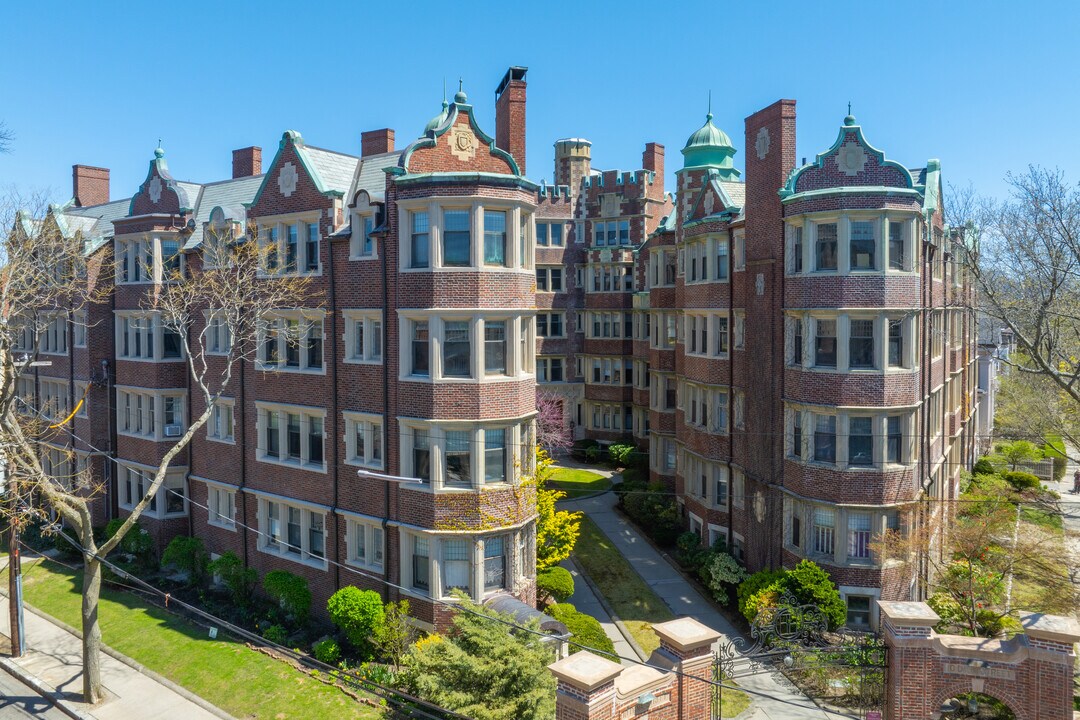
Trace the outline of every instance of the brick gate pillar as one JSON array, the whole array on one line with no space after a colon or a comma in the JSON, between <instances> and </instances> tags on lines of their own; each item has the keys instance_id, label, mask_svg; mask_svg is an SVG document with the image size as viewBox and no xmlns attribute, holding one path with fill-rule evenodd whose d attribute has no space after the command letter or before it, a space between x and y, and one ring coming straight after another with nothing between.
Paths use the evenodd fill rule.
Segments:
<instances>
[{"instance_id":1,"label":"brick gate pillar","mask_svg":"<svg viewBox=\"0 0 1080 720\"><path fill-rule=\"evenodd\" d=\"M556 720L613 720L615 716L615 680L623 670L621 665L586 651L581 651L549 665L549 669L557 680L556 707Z\"/></svg>"},{"instance_id":2,"label":"brick gate pillar","mask_svg":"<svg viewBox=\"0 0 1080 720\"><path fill-rule=\"evenodd\" d=\"M711 647L721 637L720 633L689 617L654 625L653 629L660 638L660 648L657 652L669 656L675 663L674 669L681 673L676 680L678 704L677 720L707 720L711 717L713 656Z\"/></svg>"},{"instance_id":3,"label":"brick gate pillar","mask_svg":"<svg viewBox=\"0 0 1080 720\"><path fill-rule=\"evenodd\" d=\"M898 602L878 601L881 616L880 629L887 647L886 694L886 711L888 720L925 719L936 718L941 706L934 706L938 678L934 677L936 655L929 642L935 626L941 619L925 602Z\"/></svg>"}]
</instances>

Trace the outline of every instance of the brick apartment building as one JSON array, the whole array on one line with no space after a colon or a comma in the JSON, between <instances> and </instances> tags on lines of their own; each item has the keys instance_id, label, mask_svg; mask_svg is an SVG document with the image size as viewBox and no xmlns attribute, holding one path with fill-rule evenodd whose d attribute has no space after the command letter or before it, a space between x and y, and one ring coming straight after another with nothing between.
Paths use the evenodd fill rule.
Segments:
<instances>
[{"instance_id":1,"label":"brick apartment building","mask_svg":"<svg viewBox=\"0 0 1080 720\"><path fill-rule=\"evenodd\" d=\"M593 170L590 141L572 138L555 141L554 183L525 179L526 69L513 67L497 87L495 138L483 133L462 90L400 151L392 129L363 132L359 156L321 149L289 130L268 163L256 147L234 151L232 179L202 184L175 181L159 147L135 196L111 201L108 170L75 165L72 200L43 219L85 239L92 277L111 247L117 262L111 299L38 339L39 351L53 360L19 390L62 416L90 389L66 441L105 484L98 519L121 515L141 497L145 476L200 407L190 387L180 341L143 308L143 299L172 267L199 264L206 236L254 229L276 249L277 270L310 276L313 301L267 318L255 360L244 362L236 389L180 458L142 523L164 544L175 534L198 534L213 553L233 551L260 572L283 567L308 579L319 607L336 588L348 584L411 597L418 620L441 624L439 599L460 587L479 601L508 593L527 603L535 598L535 506L518 482L531 463L536 391L557 393L573 435L607 442L630 437L650 454L650 477L676 491L687 525L710 543L721 538L752 571L813 557L831 572L848 600L852 624L872 624L873 598L906 599L918 589L913 571L878 561L870 539L885 527L909 528L956 491L959 469L971 460L974 368L971 291L950 256L937 160L910 171L868 144L853 117L846 118L833 147L795 168L795 102L782 100L746 118L746 180L733 165L734 145L711 119L688 139L674 194L664 192L664 146L648 142L638 171ZM209 338L226 348L210 317Z\"/></svg>"}]
</instances>

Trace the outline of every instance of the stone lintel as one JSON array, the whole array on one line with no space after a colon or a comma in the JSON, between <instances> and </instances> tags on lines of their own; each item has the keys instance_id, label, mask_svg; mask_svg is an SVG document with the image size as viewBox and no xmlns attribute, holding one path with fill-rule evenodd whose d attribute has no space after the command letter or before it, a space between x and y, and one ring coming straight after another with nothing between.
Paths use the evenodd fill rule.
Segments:
<instances>
[{"instance_id":1,"label":"stone lintel","mask_svg":"<svg viewBox=\"0 0 1080 720\"><path fill-rule=\"evenodd\" d=\"M1080 623L1075 618L1037 613L1021 613L1021 622L1027 636L1031 638L1059 642L1068 645L1072 645L1080 640Z\"/></svg>"},{"instance_id":2,"label":"stone lintel","mask_svg":"<svg viewBox=\"0 0 1080 720\"><path fill-rule=\"evenodd\" d=\"M925 602L899 601L878 601L878 605L882 614L893 627L932 627L940 623L940 618Z\"/></svg>"},{"instance_id":3,"label":"stone lintel","mask_svg":"<svg viewBox=\"0 0 1080 720\"><path fill-rule=\"evenodd\" d=\"M623 669L621 665L587 651L581 651L549 665L548 668L556 678L589 694L603 685L611 682L620 675Z\"/></svg>"},{"instance_id":4,"label":"stone lintel","mask_svg":"<svg viewBox=\"0 0 1080 720\"><path fill-rule=\"evenodd\" d=\"M651 626L662 641L685 656L697 650L710 647L716 640L720 638L721 634L693 618L684 617Z\"/></svg>"}]
</instances>

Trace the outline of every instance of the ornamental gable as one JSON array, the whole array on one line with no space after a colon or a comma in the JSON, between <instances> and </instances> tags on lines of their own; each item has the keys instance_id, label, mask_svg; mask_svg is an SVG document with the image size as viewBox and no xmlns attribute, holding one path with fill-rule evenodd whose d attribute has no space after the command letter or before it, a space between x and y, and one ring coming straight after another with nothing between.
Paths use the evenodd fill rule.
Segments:
<instances>
[{"instance_id":1,"label":"ornamental gable","mask_svg":"<svg viewBox=\"0 0 1080 720\"><path fill-rule=\"evenodd\" d=\"M480 129L475 119L472 106L461 102L456 102L449 105L446 117L438 127L427 131L424 136L413 142L402 155L401 166L408 174L445 172L462 173L473 173L478 172L499 174L520 175L518 166L509 154L495 146L495 140Z\"/></svg>"},{"instance_id":2,"label":"ornamental gable","mask_svg":"<svg viewBox=\"0 0 1080 720\"><path fill-rule=\"evenodd\" d=\"M817 156L815 162L795 171L793 192L798 193L840 187L876 186L881 187L913 188L911 173L900 164L887 159L882 151L875 148L866 141L860 126L846 123L841 129L837 140L832 147Z\"/></svg>"},{"instance_id":3,"label":"ornamental gable","mask_svg":"<svg viewBox=\"0 0 1080 720\"><path fill-rule=\"evenodd\" d=\"M170 175L164 156L164 152L160 148L155 152L156 158L151 161L146 178L132 198L129 209L128 216L138 216L154 214L163 214L176 215L192 211L197 200L198 186L193 186L194 194L177 181Z\"/></svg>"}]
</instances>

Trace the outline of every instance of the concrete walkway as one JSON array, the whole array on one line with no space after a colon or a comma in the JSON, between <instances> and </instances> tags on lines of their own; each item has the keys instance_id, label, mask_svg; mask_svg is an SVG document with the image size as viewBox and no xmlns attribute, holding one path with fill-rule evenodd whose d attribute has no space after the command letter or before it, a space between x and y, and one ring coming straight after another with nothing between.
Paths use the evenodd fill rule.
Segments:
<instances>
[{"instance_id":1,"label":"concrete walkway","mask_svg":"<svg viewBox=\"0 0 1080 720\"><path fill-rule=\"evenodd\" d=\"M719 612L642 537L636 528L613 510L617 499L613 493L609 492L595 497L561 503L559 508L584 511L598 526L656 593L676 615L690 616L723 634L722 643L738 635L736 628ZM750 714L742 717L754 720L816 720L846 717L824 711L796 689L779 673L765 673L738 679L740 686L751 692L753 704Z\"/></svg>"},{"instance_id":2,"label":"concrete walkway","mask_svg":"<svg viewBox=\"0 0 1080 720\"><path fill-rule=\"evenodd\" d=\"M1070 459L1067 463L1065 476L1060 483L1051 482L1047 483L1047 487L1060 493L1063 512L1063 522L1066 533L1066 539L1071 557L1070 566L1074 568L1080 566L1080 494L1072 494L1074 474L1079 466ZM1067 454L1070 458L1077 457L1080 453L1074 448L1067 448ZM1080 617L1080 608L1076 613Z\"/></svg>"},{"instance_id":3,"label":"concrete walkway","mask_svg":"<svg viewBox=\"0 0 1080 720\"><path fill-rule=\"evenodd\" d=\"M92 720L176 720L216 720L230 716L206 703L185 697L186 691L161 682L110 655L101 653L101 679L106 692L106 699L94 707L81 702L82 675L81 641L79 637L30 610L24 607L24 624L26 636L27 653L20 658L0 657L4 668L45 693L51 693L59 708L72 717L80 717ZM10 638L8 603L5 586L0 602L0 634ZM0 563L5 568L8 560L4 556ZM24 571L30 563L24 558Z\"/></svg>"}]
</instances>

